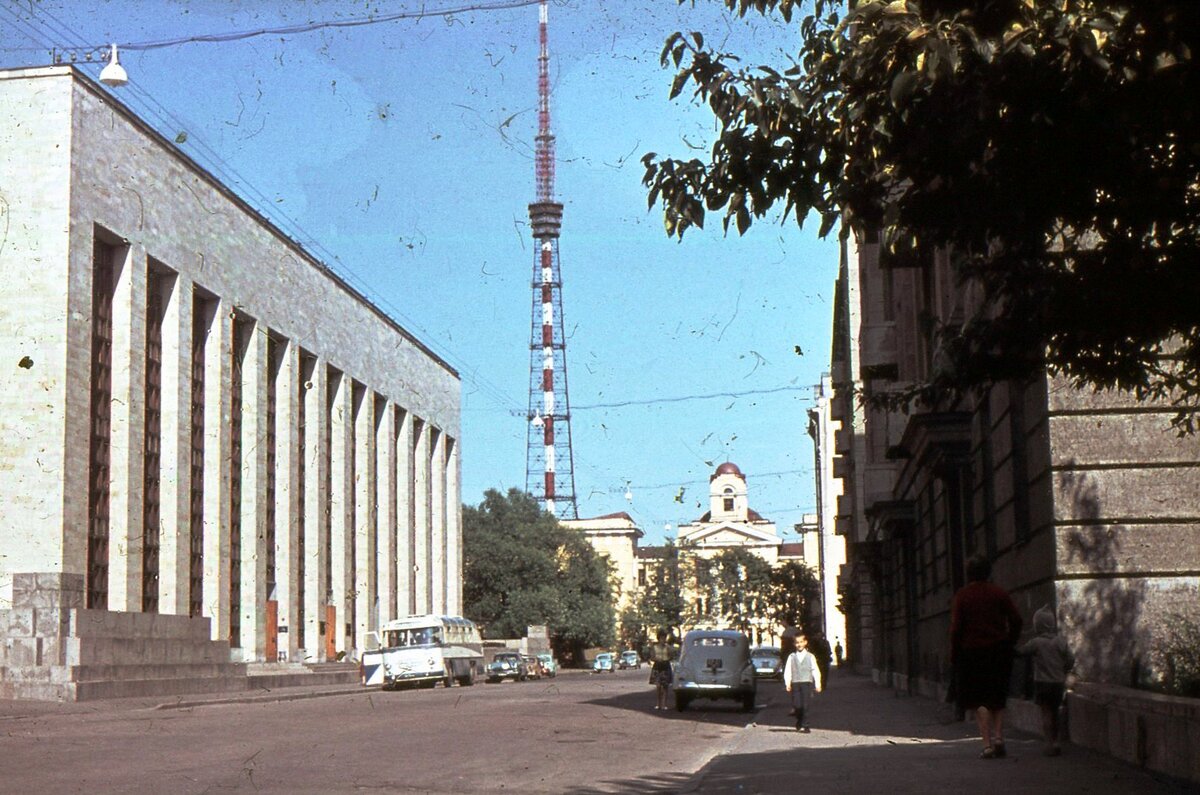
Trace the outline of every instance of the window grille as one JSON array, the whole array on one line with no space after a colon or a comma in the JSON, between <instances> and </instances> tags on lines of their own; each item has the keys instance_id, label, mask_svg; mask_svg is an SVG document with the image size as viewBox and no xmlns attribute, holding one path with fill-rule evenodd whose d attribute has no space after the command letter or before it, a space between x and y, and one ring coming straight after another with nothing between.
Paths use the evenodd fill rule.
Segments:
<instances>
[{"instance_id":1,"label":"window grille","mask_svg":"<svg viewBox=\"0 0 1200 795\"><path fill-rule=\"evenodd\" d=\"M110 517L111 406L112 394L113 291L115 247L96 239L93 249L93 264L90 421L87 570L88 574L87 608L107 609Z\"/></svg>"},{"instance_id":2,"label":"window grille","mask_svg":"<svg viewBox=\"0 0 1200 795\"><path fill-rule=\"evenodd\" d=\"M160 488L161 466L161 409L162 345L164 294L167 279L162 274L150 268L147 274L145 377L143 484L142 600L142 612L156 613L159 609L159 584L161 499Z\"/></svg>"}]
</instances>

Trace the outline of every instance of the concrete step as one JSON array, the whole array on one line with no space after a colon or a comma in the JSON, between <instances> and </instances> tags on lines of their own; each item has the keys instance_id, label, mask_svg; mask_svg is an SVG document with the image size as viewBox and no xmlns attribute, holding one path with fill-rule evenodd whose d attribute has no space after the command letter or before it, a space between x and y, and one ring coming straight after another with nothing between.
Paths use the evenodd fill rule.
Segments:
<instances>
[{"instance_id":1,"label":"concrete step","mask_svg":"<svg viewBox=\"0 0 1200 795\"><path fill-rule=\"evenodd\" d=\"M243 675L236 676L153 678L82 682L75 683L77 701L117 698L243 692L249 689L249 679Z\"/></svg>"},{"instance_id":2,"label":"concrete step","mask_svg":"<svg viewBox=\"0 0 1200 795\"><path fill-rule=\"evenodd\" d=\"M281 688L292 687L335 685L354 684L360 682L360 675L357 667L349 671L339 671L251 675L247 677L251 689L262 689L273 690Z\"/></svg>"}]
</instances>

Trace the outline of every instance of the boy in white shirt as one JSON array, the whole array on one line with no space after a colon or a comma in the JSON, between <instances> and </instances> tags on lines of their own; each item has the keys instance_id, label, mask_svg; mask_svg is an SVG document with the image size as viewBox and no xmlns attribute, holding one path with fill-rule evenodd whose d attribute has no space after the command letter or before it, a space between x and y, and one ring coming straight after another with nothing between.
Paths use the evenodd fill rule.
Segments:
<instances>
[{"instance_id":1,"label":"boy in white shirt","mask_svg":"<svg viewBox=\"0 0 1200 795\"><path fill-rule=\"evenodd\" d=\"M801 635L796 635L796 649L786 660L783 676L785 686L790 695L796 718L796 730L807 734L810 730L807 724L807 708L814 694L821 691L821 680L820 671L815 657L808 649L807 637Z\"/></svg>"}]
</instances>

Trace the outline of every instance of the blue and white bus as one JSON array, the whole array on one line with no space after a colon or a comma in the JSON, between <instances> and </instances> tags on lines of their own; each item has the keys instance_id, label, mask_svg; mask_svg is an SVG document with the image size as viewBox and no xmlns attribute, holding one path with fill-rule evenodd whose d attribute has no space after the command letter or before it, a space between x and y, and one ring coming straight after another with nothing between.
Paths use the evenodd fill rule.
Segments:
<instances>
[{"instance_id":1,"label":"blue and white bus","mask_svg":"<svg viewBox=\"0 0 1200 795\"><path fill-rule=\"evenodd\" d=\"M362 684L367 685L380 685L386 690L405 686L432 687L441 681L447 688L456 682L463 686L473 685L483 664L482 641L476 625L470 620L457 616L414 615L387 622L376 632L368 632L368 644L374 643L376 648L363 652L361 660Z\"/></svg>"}]
</instances>

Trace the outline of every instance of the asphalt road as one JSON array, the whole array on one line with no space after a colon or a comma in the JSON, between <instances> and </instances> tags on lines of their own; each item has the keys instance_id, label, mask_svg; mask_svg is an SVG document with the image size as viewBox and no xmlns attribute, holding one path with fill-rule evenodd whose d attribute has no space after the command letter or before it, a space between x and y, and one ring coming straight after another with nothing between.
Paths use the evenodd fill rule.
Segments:
<instances>
[{"instance_id":1,"label":"asphalt road","mask_svg":"<svg viewBox=\"0 0 1200 795\"><path fill-rule=\"evenodd\" d=\"M653 711L654 695L646 668L607 674L564 672L554 679L416 691L384 692L373 689L342 696L275 702L226 704L167 710L104 701L86 710L0 715L0 792L161 792L184 793L242 791L333 792L372 791L447 793L591 793L665 791L685 787L706 762L731 743L754 717L734 702L701 702L684 713ZM759 689L759 703L782 702L782 688L769 682Z\"/></svg>"}]
</instances>

